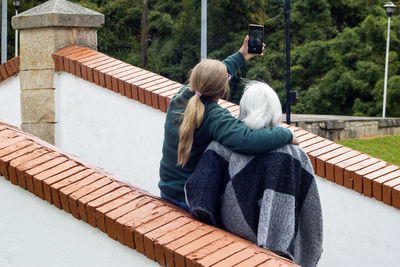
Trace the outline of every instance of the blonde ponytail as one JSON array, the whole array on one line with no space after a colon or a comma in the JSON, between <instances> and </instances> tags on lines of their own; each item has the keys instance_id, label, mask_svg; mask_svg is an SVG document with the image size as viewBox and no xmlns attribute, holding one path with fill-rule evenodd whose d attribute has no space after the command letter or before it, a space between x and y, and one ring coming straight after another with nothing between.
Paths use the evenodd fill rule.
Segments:
<instances>
[{"instance_id":1,"label":"blonde ponytail","mask_svg":"<svg viewBox=\"0 0 400 267\"><path fill-rule=\"evenodd\" d=\"M185 111L183 115L183 119L179 131L179 139L178 152L177 165L184 167L187 162L188 162L192 148L194 135L195 130L201 126L203 118L205 107L201 100L201 96L212 98L223 94L223 92L229 92L228 73L225 65L218 60L206 59L197 64L191 71L190 74L189 82L193 91L200 93L198 94L194 94L189 100Z\"/></svg>"},{"instance_id":2,"label":"blonde ponytail","mask_svg":"<svg viewBox=\"0 0 400 267\"><path fill-rule=\"evenodd\" d=\"M196 129L200 127L203 118L204 110L205 109L204 105L201 101L199 96L195 94L188 102L186 110L184 114L183 120L180 127L179 135L180 137L178 149L178 156L177 163L183 167L187 162L190 156L190 153L192 148L194 132Z\"/></svg>"}]
</instances>

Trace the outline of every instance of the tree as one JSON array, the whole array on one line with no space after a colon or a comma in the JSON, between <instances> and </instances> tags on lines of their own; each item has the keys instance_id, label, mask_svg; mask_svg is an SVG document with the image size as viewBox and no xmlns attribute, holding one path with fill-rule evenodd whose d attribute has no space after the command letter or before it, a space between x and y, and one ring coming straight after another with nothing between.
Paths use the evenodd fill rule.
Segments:
<instances>
[{"instance_id":1,"label":"tree","mask_svg":"<svg viewBox=\"0 0 400 267\"><path fill-rule=\"evenodd\" d=\"M148 29L147 25L148 19L148 15L149 9L148 0L143 0L143 11L142 15L141 32L141 44L142 48L141 50L142 62L141 62L143 67L146 67L147 65L147 57L148 37Z\"/></svg>"},{"instance_id":2,"label":"tree","mask_svg":"<svg viewBox=\"0 0 400 267\"><path fill-rule=\"evenodd\" d=\"M300 92L299 103L291 109L296 113L313 113L380 116L382 108L383 80L385 57L387 17L380 1L376 0L306 0L292 2L292 14L291 45L292 63L291 67L292 89ZM72 1L104 14L106 21L104 26L98 30L98 42L99 50L111 56L160 74L182 83L187 81L189 71L200 59L200 0L74 0ZM241 97L242 85L242 78L263 80L271 85L285 104L285 70L283 9L281 0L214 0L208 7L208 57L222 60L240 47L247 32L247 24L252 23L264 25L266 49L263 57L252 58L231 82L232 95L230 99L237 103ZM400 9L396 9L391 18L390 51L387 116L398 116L399 96L398 82L400 74L400 62L398 58L400 51L400 22L398 13ZM38 0L22 1L20 10L23 11L44 2ZM13 30L9 29L9 58L13 55ZM9 2L9 10L13 10Z\"/></svg>"}]
</instances>

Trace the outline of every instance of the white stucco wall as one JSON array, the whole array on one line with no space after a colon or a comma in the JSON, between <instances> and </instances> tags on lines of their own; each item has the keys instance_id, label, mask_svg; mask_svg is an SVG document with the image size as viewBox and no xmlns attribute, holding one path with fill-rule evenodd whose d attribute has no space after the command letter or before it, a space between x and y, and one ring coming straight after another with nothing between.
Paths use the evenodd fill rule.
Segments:
<instances>
[{"instance_id":1,"label":"white stucco wall","mask_svg":"<svg viewBox=\"0 0 400 267\"><path fill-rule=\"evenodd\" d=\"M114 174L118 179L148 191L155 195L159 195L157 184L159 177L158 173L163 137L163 123L165 119L165 113L137 102L114 92L83 80L70 74L61 72L55 75L56 89L55 93L56 111L56 145L67 151L80 157Z\"/></svg>"},{"instance_id":2,"label":"white stucco wall","mask_svg":"<svg viewBox=\"0 0 400 267\"><path fill-rule=\"evenodd\" d=\"M147 258L135 250L122 245L110 238L98 229L93 227L88 224L76 219L71 215L42 200L25 190L12 184L0 175L0 267L51 267L55 266L64 267L89 267L93 266L100 267L112 266L125 267L140 266L146 267L161 266Z\"/></svg>"},{"instance_id":3,"label":"white stucco wall","mask_svg":"<svg viewBox=\"0 0 400 267\"><path fill-rule=\"evenodd\" d=\"M400 211L383 203L379 202L372 198L365 197L354 191L343 187L321 178L317 176L317 182L320 194L323 214L324 234L324 251L318 266L334 267L338 266L345 267L350 266L377 267L384 267L399 266L400 260L400 245L399 241L400 235Z\"/></svg>"},{"instance_id":4,"label":"white stucco wall","mask_svg":"<svg viewBox=\"0 0 400 267\"><path fill-rule=\"evenodd\" d=\"M20 85L19 74L8 78L0 83L0 120L2 121L20 128L21 122L20 94Z\"/></svg>"}]
</instances>

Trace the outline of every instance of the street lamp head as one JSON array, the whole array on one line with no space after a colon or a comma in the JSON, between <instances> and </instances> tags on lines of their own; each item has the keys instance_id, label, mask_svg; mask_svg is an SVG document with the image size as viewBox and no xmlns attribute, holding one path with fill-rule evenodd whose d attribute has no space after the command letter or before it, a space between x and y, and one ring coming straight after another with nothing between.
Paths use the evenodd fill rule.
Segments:
<instances>
[{"instance_id":1,"label":"street lamp head","mask_svg":"<svg viewBox=\"0 0 400 267\"><path fill-rule=\"evenodd\" d=\"M13 0L13 5L16 10L18 10L20 6L21 2L21 0Z\"/></svg>"},{"instance_id":2,"label":"street lamp head","mask_svg":"<svg viewBox=\"0 0 400 267\"><path fill-rule=\"evenodd\" d=\"M383 6L385 9L388 17L390 17L391 16L393 12L396 7L396 5L395 5L391 2L389 2Z\"/></svg>"}]
</instances>

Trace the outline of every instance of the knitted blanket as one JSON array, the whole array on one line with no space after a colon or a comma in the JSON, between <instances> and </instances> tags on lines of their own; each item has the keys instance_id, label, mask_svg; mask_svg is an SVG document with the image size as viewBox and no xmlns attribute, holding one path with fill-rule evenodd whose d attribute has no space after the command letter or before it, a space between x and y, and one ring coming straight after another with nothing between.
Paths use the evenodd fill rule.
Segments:
<instances>
[{"instance_id":1,"label":"knitted blanket","mask_svg":"<svg viewBox=\"0 0 400 267\"><path fill-rule=\"evenodd\" d=\"M248 156L236 153L216 142L212 142L205 151L195 171L186 182L185 189L186 200L193 215L199 219L214 226L221 227L262 247L282 255L286 255L297 264L305 267L310 266L316 266L322 252L322 219L320 199L311 163L307 155L298 145L288 145L263 155L253 156Z\"/></svg>"}]
</instances>

